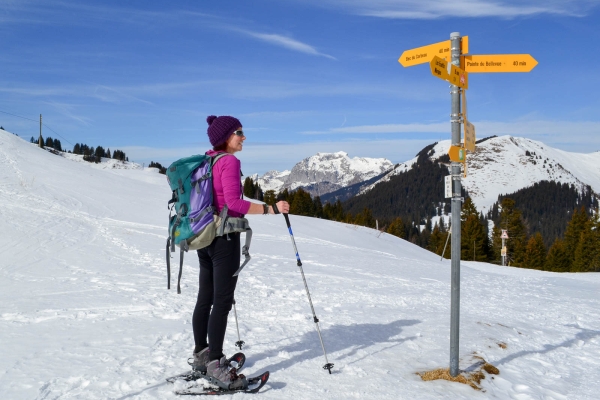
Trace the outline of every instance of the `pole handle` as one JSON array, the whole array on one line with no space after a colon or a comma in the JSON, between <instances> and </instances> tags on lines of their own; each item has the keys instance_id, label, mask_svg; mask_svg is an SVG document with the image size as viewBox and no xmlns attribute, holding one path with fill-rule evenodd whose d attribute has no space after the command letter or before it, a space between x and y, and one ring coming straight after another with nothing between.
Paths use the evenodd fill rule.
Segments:
<instances>
[{"instance_id":1,"label":"pole handle","mask_svg":"<svg viewBox=\"0 0 600 400\"><path fill-rule=\"evenodd\" d=\"M285 219L288 229L292 228L291 227L290 221L288 215L288 213L283 213L283 215Z\"/></svg>"}]
</instances>

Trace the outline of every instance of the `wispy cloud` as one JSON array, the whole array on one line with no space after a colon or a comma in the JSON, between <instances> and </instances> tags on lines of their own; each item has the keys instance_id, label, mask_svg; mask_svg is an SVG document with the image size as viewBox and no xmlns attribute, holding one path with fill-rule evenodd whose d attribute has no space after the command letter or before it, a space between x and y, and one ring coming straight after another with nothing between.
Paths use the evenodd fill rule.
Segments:
<instances>
[{"instance_id":1,"label":"wispy cloud","mask_svg":"<svg viewBox=\"0 0 600 400\"><path fill-rule=\"evenodd\" d=\"M484 136L496 135L535 136L557 136L564 137L565 133L583 138L600 137L600 121L563 121L541 120L516 120L509 122L485 121L472 121L478 133L486 132ZM418 123L369 125L342 127L319 131L305 131L300 133L306 135L327 135L350 134L395 134L428 133L450 133L450 122L440 122L425 124Z\"/></svg>"},{"instance_id":2,"label":"wispy cloud","mask_svg":"<svg viewBox=\"0 0 600 400\"><path fill-rule=\"evenodd\" d=\"M183 19L193 20L198 18L213 19L218 20L219 18L211 14L179 9L175 9L155 11L149 9L118 6L87 4L75 1L31 0L8 1L2 0L0 4L3 8L0 12L0 22L5 23L60 25L64 24L73 25L83 25L87 26L105 22L154 26L158 23L181 23ZM73 18L73 13L77 13L77 18Z\"/></svg>"},{"instance_id":3,"label":"wispy cloud","mask_svg":"<svg viewBox=\"0 0 600 400\"><path fill-rule=\"evenodd\" d=\"M363 134L378 134L411 133L439 133L449 131L449 123L439 123L425 124L413 123L411 124L392 124L370 125L355 126L332 128L325 131L306 131L300 133L308 135L349 134L347 133Z\"/></svg>"},{"instance_id":4,"label":"wispy cloud","mask_svg":"<svg viewBox=\"0 0 600 400\"><path fill-rule=\"evenodd\" d=\"M230 30L234 31L259 40L270 44L288 49L294 51L312 55L325 57L336 61L336 58L330 55L318 51L315 47L292 38L278 34L271 34L255 32L247 30L232 28Z\"/></svg>"},{"instance_id":5,"label":"wispy cloud","mask_svg":"<svg viewBox=\"0 0 600 400\"><path fill-rule=\"evenodd\" d=\"M552 1L542 0L406 0L324 0L314 1L308 0L317 5L338 9L355 14L374 17L397 19L433 19L449 17L475 18L480 17L489 17L510 18L523 17L541 14L548 14L572 16L584 16L592 9L598 6L598 2L591 0L556 0ZM304 4L307 0L301 0Z\"/></svg>"},{"instance_id":6,"label":"wispy cloud","mask_svg":"<svg viewBox=\"0 0 600 400\"><path fill-rule=\"evenodd\" d=\"M85 125L89 125L92 120L89 118L77 115L73 112L76 106L72 104L53 102L46 102L44 103L50 105L56 109L60 114Z\"/></svg>"},{"instance_id":7,"label":"wispy cloud","mask_svg":"<svg viewBox=\"0 0 600 400\"><path fill-rule=\"evenodd\" d=\"M114 103L120 103L124 102L135 101L150 105L154 104L151 102L137 97L115 88L102 85L96 85L93 96L105 102Z\"/></svg>"}]
</instances>

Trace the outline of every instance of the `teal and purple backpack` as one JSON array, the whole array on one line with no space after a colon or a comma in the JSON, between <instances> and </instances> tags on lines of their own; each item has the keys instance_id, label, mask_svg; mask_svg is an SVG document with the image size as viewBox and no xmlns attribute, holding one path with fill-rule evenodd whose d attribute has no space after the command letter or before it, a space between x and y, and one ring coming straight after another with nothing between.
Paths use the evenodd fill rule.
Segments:
<instances>
[{"instance_id":1,"label":"teal and purple backpack","mask_svg":"<svg viewBox=\"0 0 600 400\"><path fill-rule=\"evenodd\" d=\"M170 263L171 253L175 252L175 246L180 247L180 266L178 278L177 292L181 294L180 283L182 272L184 253L190 250L199 250L211 244L215 237L226 235L233 232L246 232L246 242L241 251L245 257L245 261L233 276L237 276L250 259L249 249L252 233L246 218L234 218L227 215L228 208L226 204L218 216L213 201L212 169L215 163L222 157L229 153L219 153L213 156L205 155L196 155L178 160L171 164L166 172L168 182L172 191L172 197L168 204L170 208L169 221L169 236L167 240L166 255L168 282L168 289L170 289Z\"/></svg>"}]
</instances>

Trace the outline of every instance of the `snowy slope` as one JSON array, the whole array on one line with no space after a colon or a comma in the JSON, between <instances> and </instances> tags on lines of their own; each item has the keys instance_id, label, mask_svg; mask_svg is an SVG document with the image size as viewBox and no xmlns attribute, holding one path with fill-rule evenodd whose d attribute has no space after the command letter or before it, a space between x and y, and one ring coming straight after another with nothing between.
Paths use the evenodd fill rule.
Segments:
<instances>
[{"instance_id":1,"label":"snowy slope","mask_svg":"<svg viewBox=\"0 0 600 400\"><path fill-rule=\"evenodd\" d=\"M600 193L600 152L585 154L568 152L550 147L541 142L519 137L502 136L489 139L477 145L476 152L467 154L467 177L462 179L463 186L467 189L478 210L486 212L489 207L497 201L498 195L511 193L534 184L543 180L572 184L579 188L589 184L595 193ZM447 140L436 143L429 158L436 159L448 153L451 141ZM416 161L415 158L404 163L399 164L394 170L384 177L377 183L386 181L392 176L409 170ZM364 193L377 184L376 183L363 191ZM440 199L444 195L440 192Z\"/></svg>"},{"instance_id":2,"label":"snowy slope","mask_svg":"<svg viewBox=\"0 0 600 400\"><path fill-rule=\"evenodd\" d=\"M413 399L595 399L600 388L600 274L559 274L462 262L460 367L467 370L477 367L481 357L499 368L499 376L486 375L480 392L465 385L443 381L423 382L415 373L449 365L449 262L405 241L367 228L296 216L290 217L328 354L335 366L332 376L321 369L324 360L289 237L282 216L249 216L254 229L251 262L241 275L236 294L240 331L248 358L246 374L270 370L272 378L259 396L265 399ZM163 175L143 169L100 169L52 155L0 130L0 392L5 399L177 399L163 378L186 370L193 343L190 321L197 291L197 260L192 253L185 258L182 294L166 290L164 254L169 190ZM237 338L232 317L224 348L230 355ZM237 393L235 399L256 397Z\"/></svg>"}]
</instances>

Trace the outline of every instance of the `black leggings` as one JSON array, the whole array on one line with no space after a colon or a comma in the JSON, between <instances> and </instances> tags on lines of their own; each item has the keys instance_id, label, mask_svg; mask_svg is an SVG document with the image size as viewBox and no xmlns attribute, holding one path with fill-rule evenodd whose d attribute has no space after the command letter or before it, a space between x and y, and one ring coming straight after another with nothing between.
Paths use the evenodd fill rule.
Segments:
<instances>
[{"instance_id":1,"label":"black leggings","mask_svg":"<svg viewBox=\"0 0 600 400\"><path fill-rule=\"evenodd\" d=\"M210 246L197 251L200 263L199 286L198 298L193 314L192 323L196 350L202 349L209 346L209 357L211 361L223 357L223 345L227 324L228 315L232 307L237 280L233 275L240 266L240 233L232 233L225 236L215 238Z\"/></svg>"}]
</instances>

